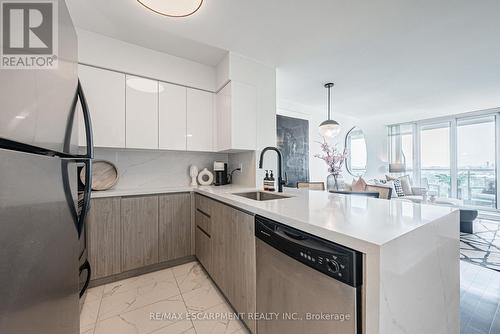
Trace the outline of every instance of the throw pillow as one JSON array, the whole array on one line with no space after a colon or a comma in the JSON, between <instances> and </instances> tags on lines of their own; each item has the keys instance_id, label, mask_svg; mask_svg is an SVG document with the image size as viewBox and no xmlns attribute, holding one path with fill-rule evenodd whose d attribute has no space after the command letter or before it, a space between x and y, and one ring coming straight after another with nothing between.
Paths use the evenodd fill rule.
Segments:
<instances>
[{"instance_id":1,"label":"throw pillow","mask_svg":"<svg viewBox=\"0 0 500 334\"><path fill-rule=\"evenodd\" d=\"M367 185L366 187L366 191L369 192L378 192L379 194L379 199L391 199L392 197L392 188L386 186L378 185Z\"/></svg>"},{"instance_id":2,"label":"throw pillow","mask_svg":"<svg viewBox=\"0 0 500 334\"><path fill-rule=\"evenodd\" d=\"M397 198L398 196L398 195L395 188L394 181L395 180L390 180L392 181L387 181L385 184L386 187L392 188L391 197L393 198Z\"/></svg>"},{"instance_id":3,"label":"throw pillow","mask_svg":"<svg viewBox=\"0 0 500 334\"><path fill-rule=\"evenodd\" d=\"M401 177L395 177L388 175L386 175L386 177L387 181L396 180L400 180L402 189L403 189L404 195L408 196L409 195L413 195L413 194L410 177L409 175L399 176Z\"/></svg>"},{"instance_id":4,"label":"throw pillow","mask_svg":"<svg viewBox=\"0 0 500 334\"><path fill-rule=\"evenodd\" d=\"M365 191L366 185L367 185L365 181L361 176L357 181L354 181L353 179L352 190L354 192L361 192Z\"/></svg>"},{"instance_id":5,"label":"throw pillow","mask_svg":"<svg viewBox=\"0 0 500 334\"><path fill-rule=\"evenodd\" d=\"M402 185L401 180L399 179L395 179L394 181L393 179L394 185L394 187L396 191L398 197L404 197L405 195Z\"/></svg>"}]
</instances>

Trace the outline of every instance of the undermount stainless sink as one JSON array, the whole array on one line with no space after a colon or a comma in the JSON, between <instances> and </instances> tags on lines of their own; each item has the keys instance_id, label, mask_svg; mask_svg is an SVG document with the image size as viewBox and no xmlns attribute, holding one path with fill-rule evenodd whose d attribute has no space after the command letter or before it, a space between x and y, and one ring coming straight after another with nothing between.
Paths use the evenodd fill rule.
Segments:
<instances>
[{"instance_id":1,"label":"undermount stainless sink","mask_svg":"<svg viewBox=\"0 0 500 334\"><path fill-rule=\"evenodd\" d=\"M239 196L258 201L266 201L270 200L283 199L290 198L290 196L266 192L260 191L253 191L255 192L235 193L233 194Z\"/></svg>"}]
</instances>

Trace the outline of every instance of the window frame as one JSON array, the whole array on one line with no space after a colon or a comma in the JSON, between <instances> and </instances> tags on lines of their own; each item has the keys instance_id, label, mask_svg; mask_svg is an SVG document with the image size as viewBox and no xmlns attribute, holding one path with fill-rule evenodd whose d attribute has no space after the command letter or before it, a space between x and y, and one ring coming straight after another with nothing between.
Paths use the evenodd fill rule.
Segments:
<instances>
[{"instance_id":1,"label":"window frame","mask_svg":"<svg viewBox=\"0 0 500 334\"><path fill-rule=\"evenodd\" d=\"M434 126L438 127L445 123L449 123L450 148L450 160L451 194L452 198L458 198L458 184L457 182L459 173L458 158L458 130L459 122L467 119L474 120L493 116L495 124L495 168L496 208L473 206L473 208L483 211L500 211L500 191L499 187L500 167L500 108L489 109L466 113L439 117L409 122L391 124L387 125L388 131L388 152L389 162L395 162L394 150L402 150L401 138L402 132L392 130L397 127L412 125L413 155L412 176L416 184L421 184L421 170L422 166L421 157L421 134L422 128L427 129ZM397 137L394 144L392 137Z\"/></svg>"}]
</instances>

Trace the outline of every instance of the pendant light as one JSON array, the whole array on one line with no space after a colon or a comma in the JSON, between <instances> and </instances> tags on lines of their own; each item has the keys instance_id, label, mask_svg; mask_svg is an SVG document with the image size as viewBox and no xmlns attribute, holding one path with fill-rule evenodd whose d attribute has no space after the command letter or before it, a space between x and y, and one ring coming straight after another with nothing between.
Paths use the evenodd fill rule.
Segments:
<instances>
[{"instance_id":1,"label":"pendant light","mask_svg":"<svg viewBox=\"0 0 500 334\"><path fill-rule=\"evenodd\" d=\"M340 129L340 124L336 121L335 120L331 120L331 89L334 85L334 83L327 83L323 86L328 89L328 119L322 122L319 127L319 131L322 136L327 138L331 138L336 136L340 133L341 127Z\"/></svg>"},{"instance_id":2,"label":"pendant light","mask_svg":"<svg viewBox=\"0 0 500 334\"><path fill-rule=\"evenodd\" d=\"M194 14L201 6L204 0L136 0L141 4L152 11L165 16L174 17L185 17Z\"/></svg>"}]
</instances>

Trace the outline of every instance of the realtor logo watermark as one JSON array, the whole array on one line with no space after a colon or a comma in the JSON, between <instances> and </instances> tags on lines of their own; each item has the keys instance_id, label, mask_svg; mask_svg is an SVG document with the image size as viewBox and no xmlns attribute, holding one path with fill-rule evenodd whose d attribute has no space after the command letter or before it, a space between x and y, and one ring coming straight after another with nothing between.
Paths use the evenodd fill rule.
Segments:
<instances>
[{"instance_id":1,"label":"realtor logo watermark","mask_svg":"<svg viewBox=\"0 0 500 334\"><path fill-rule=\"evenodd\" d=\"M58 67L58 29L57 0L40 0L14 1L2 0L0 3L1 33L1 55L0 68L5 69L53 69Z\"/></svg>"}]
</instances>

